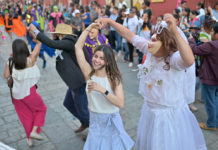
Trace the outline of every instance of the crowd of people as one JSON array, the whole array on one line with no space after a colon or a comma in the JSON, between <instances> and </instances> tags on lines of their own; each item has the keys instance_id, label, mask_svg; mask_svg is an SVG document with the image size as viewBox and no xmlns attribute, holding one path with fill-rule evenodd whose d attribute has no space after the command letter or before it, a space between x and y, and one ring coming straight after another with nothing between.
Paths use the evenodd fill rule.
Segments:
<instances>
[{"instance_id":1,"label":"crowd of people","mask_svg":"<svg viewBox=\"0 0 218 150\"><path fill-rule=\"evenodd\" d=\"M88 136L82 138L86 141L84 150L129 150L133 147L134 143L125 130L119 111L124 105L124 93L122 85L122 76L117 65L117 60L121 58L134 71L138 71L139 85L139 92L143 97L145 102L142 108L135 145L135 150L207 150L201 129L215 131L218 126L218 12L218 0L214 6L205 7L203 2L198 3L195 10L190 10L185 0L180 1L179 6L173 10L172 14L162 14L155 18L149 1L145 0L141 5L140 11L136 6L129 8L124 0L120 0L118 7L112 5L102 7L95 1L91 1L89 6L81 6L77 3L71 4L69 8L59 7L55 5L45 9L39 4L31 3L1 4L1 15L0 24L5 25L5 30L12 40L13 25L21 27L17 34L22 36L25 30L21 24L10 20L19 18L22 23L26 25L27 31L26 36L32 52L29 51L26 42L17 38L12 44L12 55L6 65L4 75L8 80L13 80L13 87L10 85L12 101L19 118L26 132L28 145L33 146L33 139L44 140L40 133L40 129L45 123L46 106L40 96L36 91L40 75L36 62L39 55L43 60L43 68L47 67L44 52L51 57L56 56L56 70L68 88L63 105L80 121L81 125L75 132L81 132L89 128ZM193 104L195 100L195 92L201 87L201 98L205 106L208 117L207 121L198 123L195 117L190 110L197 111L197 109ZM134 64L134 57L137 57L137 70Z\"/></svg>"}]
</instances>

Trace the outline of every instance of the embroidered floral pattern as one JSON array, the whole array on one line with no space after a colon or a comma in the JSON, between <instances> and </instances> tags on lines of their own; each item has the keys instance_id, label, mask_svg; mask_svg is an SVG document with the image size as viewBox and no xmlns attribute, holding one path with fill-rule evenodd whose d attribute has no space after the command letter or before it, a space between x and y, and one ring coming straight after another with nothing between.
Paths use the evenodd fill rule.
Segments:
<instances>
[{"instance_id":1,"label":"embroidered floral pattern","mask_svg":"<svg viewBox=\"0 0 218 150\"><path fill-rule=\"evenodd\" d=\"M157 80L157 83L159 86L163 84L163 80Z\"/></svg>"},{"instance_id":2,"label":"embroidered floral pattern","mask_svg":"<svg viewBox=\"0 0 218 150\"><path fill-rule=\"evenodd\" d=\"M142 76L146 77L144 78L145 86L146 86L151 90L153 86L162 86L163 84L163 80L159 78L159 72L158 74L155 70L157 69L154 68L158 67L158 64L160 63L151 63L147 66L143 65L144 66L140 65L138 66L140 70L138 76L139 74L139 78L143 77ZM153 73L154 71L156 72L154 73Z\"/></svg>"}]
</instances>

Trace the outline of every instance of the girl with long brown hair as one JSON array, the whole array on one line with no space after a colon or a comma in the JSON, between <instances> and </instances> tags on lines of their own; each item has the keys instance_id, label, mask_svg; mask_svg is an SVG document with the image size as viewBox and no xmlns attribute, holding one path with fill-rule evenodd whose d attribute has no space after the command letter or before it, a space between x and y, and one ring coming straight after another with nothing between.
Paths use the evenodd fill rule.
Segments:
<instances>
[{"instance_id":1,"label":"girl with long brown hair","mask_svg":"<svg viewBox=\"0 0 218 150\"><path fill-rule=\"evenodd\" d=\"M99 28L99 24L93 23L82 33L77 42L75 46L77 60L87 82L87 88L88 106L90 113L90 120L89 131L87 139L83 150L130 150L133 145L133 142L124 129L121 118L119 113L119 109L123 107L124 103L124 96L122 84L122 78L120 72L116 63L115 56L113 50L109 46L105 45L101 45L96 47L93 55L92 62L92 66L87 62L84 56L82 49L84 45L85 40L92 28Z\"/></svg>"},{"instance_id":2,"label":"girl with long brown hair","mask_svg":"<svg viewBox=\"0 0 218 150\"><path fill-rule=\"evenodd\" d=\"M13 77L12 97L12 101L18 116L25 130L27 139L27 143L29 146L33 146L33 142L32 139L43 140L43 136L40 135L41 129L44 126L47 107L44 102L40 95L36 92L37 87L36 86L40 78L40 71L36 63L40 52L41 47L41 43L34 38L36 41L36 45L32 53L29 52L28 47L25 41L20 39L13 40L12 47L12 73L10 76L9 65L9 61L6 65L4 73L5 78Z\"/></svg>"},{"instance_id":3,"label":"girl with long brown hair","mask_svg":"<svg viewBox=\"0 0 218 150\"><path fill-rule=\"evenodd\" d=\"M159 24L158 24L155 32L152 36L150 41L136 35L121 25L109 19L99 19L98 22L102 26L109 23L117 32L131 43L138 49L147 55L145 63L139 67L139 76L140 80L139 89L139 93L143 96L145 101L142 109L138 127L138 131L135 148L137 150L207 150L203 135L199 127L197 120L189 109L184 96L184 85L185 69L189 68L194 62L194 57L191 49L188 44L183 38L177 28L176 21L172 15L166 14L163 21Z\"/></svg>"}]
</instances>

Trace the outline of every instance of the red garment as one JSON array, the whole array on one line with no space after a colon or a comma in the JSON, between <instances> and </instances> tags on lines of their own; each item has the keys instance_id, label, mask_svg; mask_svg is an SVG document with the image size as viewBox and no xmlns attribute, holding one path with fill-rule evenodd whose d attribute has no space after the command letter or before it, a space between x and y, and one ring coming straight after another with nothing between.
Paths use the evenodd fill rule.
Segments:
<instances>
[{"instance_id":1,"label":"red garment","mask_svg":"<svg viewBox=\"0 0 218 150\"><path fill-rule=\"evenodd\" d=\"M146 55L144 53L143 58L141 65L142 63L143 65L146 59Z\"/></svg>"},{"instance_id":2,"label":"red garment","mask_svg":"<svg viewBox=\"0 0 218 150\"><path fill-rule=\"evenodd\" d=\"M13 99L13 103L16 111L21 122L25 130L28 139L30 137L30 133L31 133L33 126L38 126L37 133L40 133L40 127L44 126L47 107L44 103L41 97L36 91L36 86L33 86L30 90L30 95L21 100Z\"/></svg>"}]
</instances>

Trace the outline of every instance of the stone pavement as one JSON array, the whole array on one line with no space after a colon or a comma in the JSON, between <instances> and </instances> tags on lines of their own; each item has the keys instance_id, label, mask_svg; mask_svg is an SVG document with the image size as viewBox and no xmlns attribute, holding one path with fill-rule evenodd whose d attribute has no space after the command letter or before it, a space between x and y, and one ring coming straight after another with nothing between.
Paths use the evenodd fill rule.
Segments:
<instances>
[{"instance_id":1,"label":"stone pavement","mask_svg":"<svg viewBox=\"0 0 218 150\"><path fill-rule=\"evenodd\" d=\"M80 134L76 134L72 131L80 126L79 121L72 116L63 106L63 101L67 88L57 73L55 69L55 58L47 58L47 65L46 69L41 69L42 63L41 59L38 60L38 65L41 71L41 78L38 84L38 92L42 97L48 108L45 125L42 129L42 134L46 139L43 141L34 141L34 147L29 148L26 143L25 133L23 128L18 118L10 99L9 90L6 83L5 79L3 79L3 74L5 63L11 50L11 41L6 39L0 47L0 141L1 141L19 150L82 150L84 143L81 139L81 135L87 134L87 130ZM135 140L137 132L137 126L143 101L142 97L138 93L138 85L137 72L133 72L128 68L128 64L124 63L119 59L119 67L121 71L123 76L125 96L125 107L121 110L121 114L125 128L130 136ZM218 131L214 132L208 131L203 131L207 144L208 150L218 150ZM199 121L206 121L206 115L204 105L198 101L195 102L196 106L200 109L195 114Z\"/></svg>"}]
</instances>

